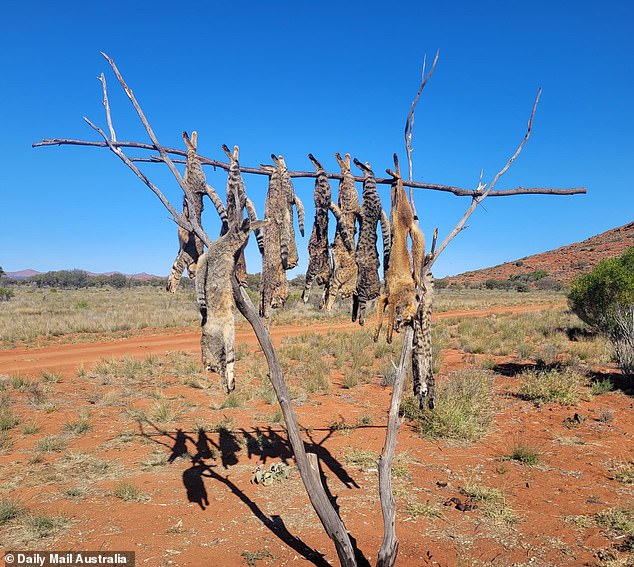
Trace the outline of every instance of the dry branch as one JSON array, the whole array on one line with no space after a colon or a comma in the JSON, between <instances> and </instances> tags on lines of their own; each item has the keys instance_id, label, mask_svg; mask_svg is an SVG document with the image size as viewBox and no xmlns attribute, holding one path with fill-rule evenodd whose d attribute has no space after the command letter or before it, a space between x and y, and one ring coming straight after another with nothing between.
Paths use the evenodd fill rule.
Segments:
<instances>
[{"instance_id":1,"label":"dry branch","mask_svg":"<svg viewBox=\"0 0 634 567\"><path fill-rule=\"evenodd\" d=\"M166 164L182 189L188 202L190 210L195 210L195 206L196 200L189 186L185 183L183 178L166 151L159 142L144 113L134 95L132 89L128 86L113 60L106 53L101 52L110 65L120 84L126 93L137 113L156 150L160 153L161 158ZM211 240L206 234L195 217L189 219L194 233L209 247ZM105 79L102 83L104 90L104 97L107 101L106 86ZM107 111L109 116L109 106L107 106Z\"/></svg>"},{"instance_id":2,"label":"dry branch","mask_svg":"<svg viewBox=\"0 0 634 567\"><path fill-rule=\"evenodd\" d=\"M398 551L398 541L395 531L395 503L393 495L391 474L393 460L395 455L397 440L397 435L401 420L399 414L404 382L412 352L413 327L410 325L404 330L401 356L394 381L388 416L388 422L384 446L379 461L379 484L380 498L384 524L384 536L377 560L377 567L391 567L395 563Z\"/></svg>"},{"instance_id":3,"label":"dry branch","mask_svg":"<svg viewBox=\"0 0 634 567\"><path fill-rule=\"evenodd\" d=\"M558 195L573 195L586 193L586 187L560 188L528 187L519 187L511 189L496 191L491 191L488 196L493 197L533 194ZM404 185L412 188L445 192L460 196L474 197L474 191L455 186L403 180ZM74 145L94 147L110 147L104 142L59 138L45 139L31 145L37 147L59 145ZM186 151L167 147L158 148L153 145L136 142L112 142L113 147L123 147L157 151L162 150L168 154L186 156ZM208 158L200 155L200 160L202 164L229 171L229 164L224 162ZM263 168L240 166L241 173L269 176L270 172ZM304 171L289 171L291 178L316 178L316 172ZM153 156L149 158L129 158L134 162L160 163L165 160L159 156ZM376 178L376 184L391 185L393 178ZM327 178L340 180L344 177L339 173L326 173ZM364 178L360 176L353 176L356 182L362 183ZM170 163L185 163L185 160L170 159Z\"/></svg>"},{"instance_id":4,"label":"dry branch","mask_svg":"<svg viewBox=\"0 0 634 567\"><path fill-rule=\"evenodd\" d=\"M522 151L531 134L533 121L542 91L540 88L535 99L531 114L529 119L525 136L515 152L500 171L495 176L488 187L482 183L482 173L477 188L473 193L473 199L470 206L454 228L440 245L435 253L426 264L425 271L429 270L437 258L443 251L449 243L464 227L465 223L478 206L486 197L491 195L493 187L509 168Z\"/></svg>"},{"instance_id":5,"label":"dry branch","mask_svg":"<svg viewBox=\"0 0 634 567\"><path fill-rule=\"evenodd\" d=\"M105 76L103 72L98 79L99 79L102 85L103 93L103 104L106 114L107 121L110 132L110 139L112 142L116 142L116 134L113 126L107 92L107 86Z\"/></svg>"},{"instance_id":6,"label":"dry branch","mask_svg":"<svg viewBox=\"0 0 634 567\"><path fill-rule=\"evenodd\" d=\"M395 378L391 397L385 441L379 461L379 487L380 499L384 524L384 538L378 554L377 567L392 567L396 560L399 544L395 529L396 511L392 485L391 471L396 448L398 432L401 420L399 415L399 411L403 393L403 387L408 365L412 355L414 334L413 323L406 328L404 333L400 359ZM415 109L420 97L436 66L439 55L437 51L430 72L425 75L426 55L422 67L422 81L412 104L406 120L405 131L406 150L409 169L409 180L412 181L413 174L412 149L411 143L413 132ZM412 188L410 184L409 202L414 219L414 223L418 225L419 221L414 201ZM386 172L394 178L400 177L397 157L395 153L395 163L398 174L387 168Z\"/></svg>"},{"instance_id":7,"label":"dry branch","mask_svg":"<svg viewBox=\"0 0 634 567\"><path fill-rule=\"evenodd\" d=\"M250 323L266 358L269 370L269 377L276 394L287 428L288 436L302 480L306 488L310 500L322 523L328 535L334 542L341 565L345 567L356 566L355 552L344 524L332 505L323 486L319 472L316 455L306 453L299 427L290 399L289 393L268 331L245 290L241 288L236 278L232 277L234 298L239 311Z\"/></svg>"},{"instance_id":8,"label":"dry branch","mask_svg":"<svg viewBox=\"0 0 634 567\"><path fill-rule=\"evenodd\" d=\"M413 149L411 145L412 139L415 116L415 108L426 85L434 71L438 61L439 55L439 51L437 51L429 73L425 76L426 60L426 54L424 58L421 75L421 84L413 101L406 120L405 130L406 150L409 168L409 181L413 181L413 170L412 153ZM418 219L413 197L412 187L410 185L410 202L413 212L415 218Z\"/></svg>"}]
</instances>

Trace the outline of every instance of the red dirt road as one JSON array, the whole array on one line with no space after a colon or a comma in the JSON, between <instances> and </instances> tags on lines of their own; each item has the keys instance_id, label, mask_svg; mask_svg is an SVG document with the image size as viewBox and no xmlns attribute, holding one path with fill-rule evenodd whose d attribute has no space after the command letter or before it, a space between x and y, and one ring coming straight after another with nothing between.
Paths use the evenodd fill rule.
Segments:
<instances>
[{"instance_id":1,"label":"red dirt road","mask_svg":"<svg viewBox=\"0 0 634 567\"><path fill-rule=\"evenodd\" d=\"M159 355L174 351L195 352L199 351L200 331L182 333L182 329L168 329L145 331L134 337L105 342L57 344L35 349L21 347L0 351L0 373L9 374L21 373L36 374L44 370L53 371L72 372L83 365L87 367L104 358L116 358L126 356L137 358L143 358L150 354ZM272 326L271 335L274 345L279 345L285 337L311 333L325 334L332 330L358 330L372 328L373 322L369 321L364 328L352 322L320 323L308 326L284 325ZM475 310L458 310L435 313L434 318L439 319L483 317L495 314L505 314L540 311L558 306L537 304L520 306L504 306ZM235 338L236 344L244 343L250 345L257 344L255 336L247 323L237 325Z\"/></svg>"}]
</instances>

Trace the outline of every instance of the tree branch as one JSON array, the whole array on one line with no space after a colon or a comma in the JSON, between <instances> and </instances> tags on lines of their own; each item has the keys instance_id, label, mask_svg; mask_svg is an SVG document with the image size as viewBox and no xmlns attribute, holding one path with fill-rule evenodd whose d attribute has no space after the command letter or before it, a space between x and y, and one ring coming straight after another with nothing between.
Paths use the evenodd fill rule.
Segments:
<instances>
[{"instance_id":1,"label":"tree branch","mask_svg":"<svg viewBox=\"0 0 634 567\"><path fill-rule=\"evenodd\" d=\"M240 286L234 274L232 278L233 293L236 305L241 313L251 325L265 356L269 370L269 377L279 403L287 428L288 438L293 450L299 472L310 500L328 535L334 542L340 563L345 567L357 567L355 552L344 524L329 500L320 477L316 455L306 453L294 410L290 400L290 396L268 331L245 290Z\"/></svg>"},{"instance_id":2,"label":"tree branch","mask_svg":"<svg viewBox=\"0 0 634 567\"><path fill-rule=\"evenodd\" d=\"M166 150L161 146L142 109L134 96L133 92L126 83L113 60L105 53L101 52L104 57L109 63L118 80L134 107L156 150L158 151L162 159L166 164L182 189L189 204L189 210L195 210L195 206L196 200L190 188L184 181L180 173L173 163ZM212 241L202 228L193 214L189 221L192 226L192 230L208 247ZM102 83L105 91L105 79Z\"/></svg>"},{"instance_id":3,"label":"tree branch","mask_svg":"<svg viewBox=\"0 0 634 567\"><path fill-rule=\"evenodd\" d=\"M102 83L103 95L103 104L106 114L107 121L110 132L110 139L112 142L116 142L116 134L113 126L107 92L107 88L106 81L104 73L102 73L98 79Z\"/></svg>"},{"instance_id":4,"label":"tree branch","mask_svg":"<svg viewBox=\"0 0 634 567\"><path fill-rule=\"evenodd\" d=\"M384 536L377 560L377 567L390 567L394 565L398 551L398 541L395 531L395 504L393 495L391 473L393 460L395 455L397 440L397 435L401 420L399 414L404 382L412 352L413 327L409 324L404 331L401 355L394 382L390 404L385 442L379 461L379 484L380 498L384 524Z\"/></svg>"},{"instance_id":5,"label":"tree branch","mask_svg":"<svg viewBox=\"0 0 634 567\"><path fill-rule=\"evenodd\" d=\"M491 191L488 196L495 197L529 194L564 195L586 194L586 187L565 188L559 189L537 187L533 188L519 187L507 190ZM455 186L403 180L404 186L427 190L431 190L451 193L457 196L463 196L474 197L474 190L466 189ZM109 147L103 142L58 138L53 139L45 139L32 145L32 147L38 147L60 145L73 145L95 147ZM161 151L156 146L137 142L119 142L113 142L113 147L125 147L156 151ZM224 162L198 155L202 164L229 171L229 164ZM259 168L240 166L241 173L270 176L270 171L264 168ZM289 171L291 178L316 178L316 172L304 171ZM164 161L161 156L153 156L149 158L129 158L134 162L160 163ZM166 153L186 157L186 152L182 150L168 147L161 147ZM389 185L393 182L393 178L376 178L377 184ZM339 173L325 173L329 179L341 180L343 176ZM356 182L362 183L364 178L360 176L353 176ZM169 159L173 163L185 163L185 160Z\"/></svg>"},{"instance_id":6,"label":"tree branch","mask_svg":"<svg viewBox=\"0 0 634 567\"><path fill-rule=\"evenodd\" d=\"M466 222L477 207L486 197L491 195L493 188L502 176L519 155L531 135L533 121L542 91L541 87L537 94L528 123L526 133L522 141L515 152L500 171L495 176L492 181L485 190L486 184L482 184L482 174L477 188L473 193L473 199L471 204L458 223L441 244L436 252L426 265L426 270L429 270L438 257L457 234L462 231Z\"/></svg>"},{"instance_id":7,"label":"tree branch","mask_svg":"<svg viewBox=\"0 0 634 567\"><path fill-rule=\"evenodd\" d=\"M422 81L412 104L406 120L405 130L406 150L409 168L409 180L413 182L413 164L411 155L413 150L411 145L415 116L415 109L422 92L435 69L439 56L439 51L438 49L429 73L425 76L426 58L425 54L422 68L421 77ZM410 203L414 216L417 217L413 196L412 186L410 186Z\"/></svg>"}]
</instances>

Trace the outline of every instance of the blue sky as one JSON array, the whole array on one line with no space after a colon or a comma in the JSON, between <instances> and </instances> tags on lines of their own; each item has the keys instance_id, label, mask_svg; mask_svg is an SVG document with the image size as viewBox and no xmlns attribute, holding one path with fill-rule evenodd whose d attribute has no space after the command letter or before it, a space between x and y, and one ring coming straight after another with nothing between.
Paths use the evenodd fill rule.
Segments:
<instances>
[{"instance_id":1,"label":"blue sky","mask_svg":"<svg viewBox=\"0 0 634 567\"><path fill-rule=\"evenodd\" d=\"M81 120L84 115L106 128L97 75L106 71L115 126L119 140L149 141L100 52L113 56L164 145L182 147L181 130L198 130L200 153L222 160L221 143L240 146L243 165L268 164L270 152L283 153L291 169L313 169L306 156L311 151L330 171L336 171L335 150L372 163L377 175L390 165L394 150L405 160L403 130L406 114L418 86L423 55L440 50L439 65L418 106L414 133L414 177L418 180L475 188L481 167L487 181L501 168L522 138L537 88L544 87L530 142L497 189L519 186L588 187L585 197L524 196L487 199L436 264L437 277L493 265L571 243L633 220L634 96L634 2L348 2L237 2L218 4L207 2L20 2L5 0L0 25L0 110L2 167L0 171L0 264L5 270L81 268L97 272L113 270L167 274L177 250L176 227L153 194L109 150L66 146L32 149L30 144L44 138L61 137L97 140L96 134ZM453 227L469 204L468 199L418 190L415 198L426 236L437 226L442 239ZM308 238L312 224L312 180L296 180L296 190L307 206L307 237L299 238L300 272L306 270ZM180 190L163 165L148 165L143 169L179 207ZM246 176L247 190L262 214L266 178ZM225 172L208 170L208 181L224 194ZM250 272L260 271L256 248L250 243L247 258ZM204 219L209 232L215 235L218 225L208 204ZM389 187L380 189L386 207L389 202Z\"/></svg>"}]
</instances>

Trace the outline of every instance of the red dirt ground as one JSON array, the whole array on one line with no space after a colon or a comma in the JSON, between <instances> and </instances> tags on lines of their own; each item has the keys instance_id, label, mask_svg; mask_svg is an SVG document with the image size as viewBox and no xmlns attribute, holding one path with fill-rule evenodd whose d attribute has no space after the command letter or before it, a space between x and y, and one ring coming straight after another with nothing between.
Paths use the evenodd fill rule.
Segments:
<instances>
[{"instance_id":1,"label":"red dirt ground","mask_svg":"<svg viewBox=\"0 0 634 567\"><path fill-rule=\"evenodd\" d=\"M217 388L208 391L186 387L177 378L161 377L160 391L183 406L183 414L164 434L123 415L125 404L95 405L92 395L101 385L76 371L82 366L87 370L101 358L138 357L175 351L199 352L199 333L147 330L132 338L100 343L53 345L38 349L20 348L0 352L0 374L38 377L42 370L62 372L62 381L52 384L56 411L35 411L26 394L10 392L21 425L11 431L12 448L0 453L0 496L18 497L31 512L67 515L71 526L56 537L23 544L33 549L136 551L138 566L246 565L245 552L261 553L257 565L338 564L334 550L309 503L287 447L284 429L270 419L277 409L256 398L241 408L216 409L224 398ZM394 480L397 491L397 534L401 542L397 565L592 565L620 540L598 527L570 521L573 517L588 516L610 508L626 508L634 505L634 489L611 478L612 463L634 461L634 398L619 390L584 401L573 407L548 404L538 407L514 396L518 378L496 375L496 412L491 432L475 444L463 445L422 438L405 422L399 435L400 475ZM336 498L344 522L366 558L373 564L383 535L375 464L358 467L345 458L351 449L382 451L390 389L380 386L378 377L371 383L344 390L341 374L331 374L332 388L330 395L314 394L294 405L306 440L319 455L329 490ZM481 509L463 512L443 504L452 496L463 499L459 489L470 482L500 489L519 521L509 526L486 518ZM35 443L47 435L58 434L82 407L90 410L91 430L70 439L64 453L44 453L42 462L32 462ZM153 454L175 457L180 442L195 456L201 441L192 423L196 420L211 424L226 420L232 433L206 431L215 458L203 454L194 466L191 459L177 458L161 467L144 464ZM266 486L249 483L256 466L284 461L292 466L289 479ZM92 480L87 463L63 469L64 454L88 453L116 465L111 471ZM534 468L501 459L520 441L538 448L542 462ZM282 326L272 329L273 342L279 345L285 336L333 330L333 325L306 326ZM468 317L549 308L541 305L436 314L437 318ZM441 381L446 371L472 364L474 356L448 349L442 353ZM111 494L120 480L131 482L148 498L141 502L127 502ZM22 537L17 523L0 528L0 550L10 548ZM441 516L431 518L407 513L407 502L435 505ZM142 395L131 403L136 409L148 408L157 387L151 382L140 385ZM236 342L255 347L255 339L246 326L237 328ZM63 491L83 483L88 491L83 499L65 497ZM28 419L36 417L40 430L32 436L18 433ZM360 333L369 329L346 323L335 328ZM576 414L583 416L579 423L565 422ZM207 493L208 507L198 504Z\"/></svg>"}]
</instances>

